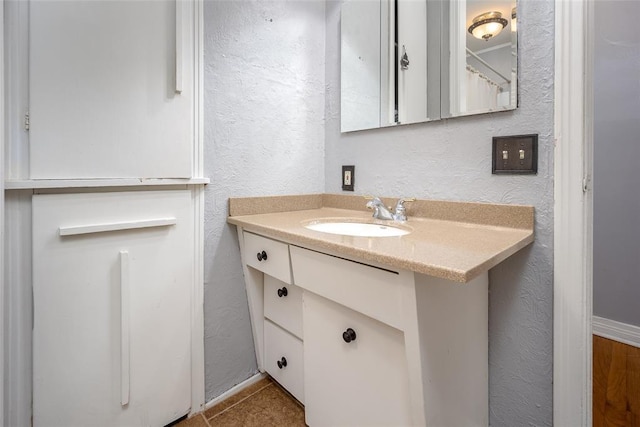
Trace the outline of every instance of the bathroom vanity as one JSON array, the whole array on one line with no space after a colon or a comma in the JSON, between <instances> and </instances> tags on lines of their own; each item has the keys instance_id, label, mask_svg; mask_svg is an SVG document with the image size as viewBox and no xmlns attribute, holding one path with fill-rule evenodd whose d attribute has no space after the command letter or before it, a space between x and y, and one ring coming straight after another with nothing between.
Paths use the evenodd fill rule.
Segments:
<instances>
[{"instance_id":1,"label":"bathroom vanity","mask_svg":"<svg viewBox=\"0 0 640 427\"><path fill-rule=\"evenodd\" d=\"M228 222L237 226L259 370L268 373L304 405L306 421L309 426L354 425L402 425L467 426L488 424L488 270L533 241L533 207L430 201L417 201L408 208L408 222L400 224L372 220L363 199L356 196L312 195L268 198L231 199ZM333 222L374 224L380 227L402 227L408 234L393 237L373 237L323 233L305 227L313 224Z\"/></svg>"}]
</instances>

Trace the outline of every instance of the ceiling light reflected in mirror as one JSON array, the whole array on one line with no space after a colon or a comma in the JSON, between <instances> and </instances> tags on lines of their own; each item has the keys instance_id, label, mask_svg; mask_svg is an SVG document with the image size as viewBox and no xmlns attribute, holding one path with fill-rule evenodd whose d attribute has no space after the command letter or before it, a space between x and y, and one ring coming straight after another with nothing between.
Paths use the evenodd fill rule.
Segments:
<instances>
[{"instance_id":1,"label":"ceiling light reflected in mirror","mask_svg":"<svg viewBox=\"0 0 640 427\"><path fill-rule=\"evenodd\" d=\"M502 18L502 14L497 11L490 11L492 12L487 12L475 17L471 26L469 26L468 31L475 37L487 41L492 37L498 34L507 26L508 22L506 19Z\"/></svg>"}]
</instances>

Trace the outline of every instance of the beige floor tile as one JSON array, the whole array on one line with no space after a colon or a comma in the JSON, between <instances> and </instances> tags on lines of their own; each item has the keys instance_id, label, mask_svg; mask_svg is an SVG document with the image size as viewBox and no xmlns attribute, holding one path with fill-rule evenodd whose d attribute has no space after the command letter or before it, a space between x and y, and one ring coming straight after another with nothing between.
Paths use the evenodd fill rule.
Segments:
<instances>
[{"instance_id":1,"label":"beige floor tile","mask_svg":"<svg viewBox=\"0 0 640 427\"><path fill-rule=\"evenodd\" d=\"M182 421L174 426L175 427L209 427L209 426L206 420L202 414L197 415Z\"/></svg>"},{"instance_id":2,"label":"beige floor tile","mask_svg":"<svg viewBox=\"0 0 640 427\"><path fill-rule=\"evenodd\" d=\"M212 427L238 426L247 427L278 427L282 426L301 427L305 427L304 416L304 408L277 386L272 384L242 401L213 417L208 419L209 423Z\"/></svg>"},{"instance_id":3,"label":"beige floor tile","mask_svg":"<svg viewBox=\"0 0 640 427\"><path fill-rule=\"evenodd\" d=\"M204 412L205 419L210 419L219 413L234 405L250 396L269 385L272 384L271 379L267 377L244 389L238 393L233 395L216 405Z\"/></svg>"}]
</instances>

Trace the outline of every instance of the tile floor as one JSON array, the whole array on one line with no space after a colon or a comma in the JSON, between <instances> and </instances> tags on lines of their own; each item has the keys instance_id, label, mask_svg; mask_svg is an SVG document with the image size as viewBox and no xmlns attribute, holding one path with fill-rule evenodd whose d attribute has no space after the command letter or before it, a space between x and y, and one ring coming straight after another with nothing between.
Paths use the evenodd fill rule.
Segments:
<instances>
[{"instance_id":1,"label":"tile floor","mask_svg":"<svg viewBox=\"0 0 640 427\"><path fill-rule=\"evenodd\" d=\"M300 427L305 427L303 406L269 378L265 378L226 399L203 413L178 423L174 427L217 427L232 426L255 427L283 426Z\"/></svg>"}]
</instances>

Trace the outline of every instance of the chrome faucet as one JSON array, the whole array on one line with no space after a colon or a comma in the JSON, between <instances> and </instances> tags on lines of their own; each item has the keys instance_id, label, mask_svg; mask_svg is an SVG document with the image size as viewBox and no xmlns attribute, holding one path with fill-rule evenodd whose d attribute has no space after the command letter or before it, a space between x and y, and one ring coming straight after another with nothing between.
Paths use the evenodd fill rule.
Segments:
<instances>
[{"instance_id":1,"label":"chrome faucet","mask_svg":"<svg viewBox=\"0 0 640 427\"><path fill-rule=\"evenodd\" d=\"M379 197L373 197L367 202L366 207L373 210L373 217L377 219L386 220L393 220L401 222L405 222L407 220L406 213L406 209L403 203L415 201L415 198L402 198L398 200L395 208L395 212L391 212L391 207L387 208Z\"/></svg>"}]
</instances>

